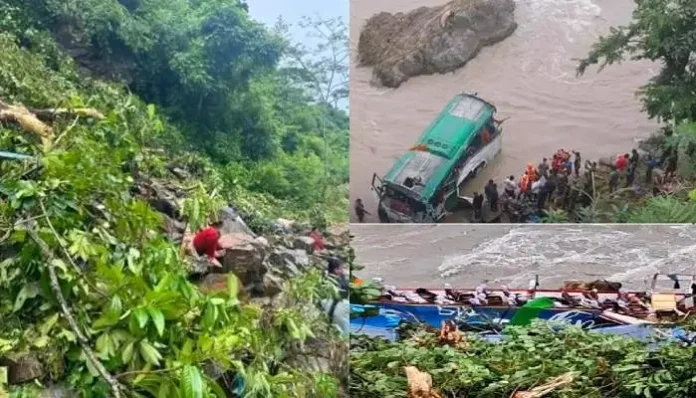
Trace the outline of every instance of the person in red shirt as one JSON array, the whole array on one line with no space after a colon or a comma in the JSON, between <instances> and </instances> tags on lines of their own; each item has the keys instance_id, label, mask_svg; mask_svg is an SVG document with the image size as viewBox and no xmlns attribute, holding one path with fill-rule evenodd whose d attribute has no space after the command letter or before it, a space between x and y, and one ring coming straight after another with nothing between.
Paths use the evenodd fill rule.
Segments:
<instances>
[{"instance_id":1,"label":"person in red shirt","mask_svg":"<svg viewBox=\"0 0 696 398\"><path fill-rule=\"evenodd\" d=\"M628 165L629 160L630 156L629 154L625 154L623 155L618 155L615 164L617 171L622 172Z\"/></svg>"},{"instance_id":2,"label":"person in red shirt","mask_svg":"<svg viewBox=\"0 0 696 398\"><path fill-rule=\"evenodd\" d=\"M311 231L309 235L314 241L314 250L317 251L321 251L325 250L325 248L323 238L317 228L316 227L311 230Z\"/></svg>"},{"instance_id":3,"label":"person in red shirt","mask_svg":"<svg viewBox=\"0 0 696 398\"><path fill-rule=\"evenodd\" d=\"M222 224L218 222L213 224L206 228L199 231L195 236L192 243L198 255L201 256L205 255L212 264L217 267L223 267L218 259L223 255L219 251L223 249L220 245L219 240L221 235L220 230Z\"/></svg>"}]
</instances>

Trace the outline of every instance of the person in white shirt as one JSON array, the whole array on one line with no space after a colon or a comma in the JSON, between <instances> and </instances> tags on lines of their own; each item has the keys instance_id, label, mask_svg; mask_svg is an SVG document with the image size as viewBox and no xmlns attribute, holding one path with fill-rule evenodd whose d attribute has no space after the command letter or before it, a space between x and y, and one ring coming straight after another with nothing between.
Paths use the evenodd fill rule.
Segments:
<instances>
[{"instance_id":1,"label":"person in white shirt","mask_svg":"<svg viewBox=\"0 0 696 398\"><path fill-rule=\"evenodd\" d=\"M504 185L504 190L508 197L513 198L515 197L516 189L517 189L517 185L514 180L514 176L512 175L505 180Z\"/></svg>"},{"instance_id":2,"label":"person in white shirt","mask_svg":"<svg viewBox=\"0 0 696 398\"><path fill-rule=\"evenodd\" d=\"M546 177L542 176L540 179L532 184L532 194L537 195L539 194L546 184Z\"/></svg>"}]
</instances>

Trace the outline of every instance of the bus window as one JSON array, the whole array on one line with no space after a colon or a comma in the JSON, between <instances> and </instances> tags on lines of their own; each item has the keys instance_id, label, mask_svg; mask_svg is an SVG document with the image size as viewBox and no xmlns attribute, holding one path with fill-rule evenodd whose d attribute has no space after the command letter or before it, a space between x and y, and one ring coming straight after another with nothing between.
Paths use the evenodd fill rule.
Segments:
<instances>
[{"instance_id":1,"label":"bus window","mask_svg":"<svg viewBox=\"0 0 696 398\"><path fill-rule=\"evenodd\" d=\"M482 142L484 146L491 142L491 134L489 126L487 126L489 125L485 126L481 132L481 134Z\"/></svg>"}]
</instances>

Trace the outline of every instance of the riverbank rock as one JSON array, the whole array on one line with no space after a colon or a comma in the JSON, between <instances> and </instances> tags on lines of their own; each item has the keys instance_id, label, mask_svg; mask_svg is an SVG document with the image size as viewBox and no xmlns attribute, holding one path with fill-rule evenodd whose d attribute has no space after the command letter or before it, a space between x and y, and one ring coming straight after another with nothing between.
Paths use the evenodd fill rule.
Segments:
<instances>
[{"instance_id":1,"label":"riverbank rock","mask_svg":"<svg viewBox=\"0 0 696 398\"><path fill-rule=\"evenodd\" d=\"M411 77L419 75L451 72L463 66L478 53L481 48L496 43L510 36L518 26L514 19L515 0L454 0L444 5L435 7L421 7L406 13L393 14L384 12L375 15L368 19L360 34L358 46L358 60L361 65L373 66L373 75L372 84L396 88Z\"/></svg>"}]
</instances>

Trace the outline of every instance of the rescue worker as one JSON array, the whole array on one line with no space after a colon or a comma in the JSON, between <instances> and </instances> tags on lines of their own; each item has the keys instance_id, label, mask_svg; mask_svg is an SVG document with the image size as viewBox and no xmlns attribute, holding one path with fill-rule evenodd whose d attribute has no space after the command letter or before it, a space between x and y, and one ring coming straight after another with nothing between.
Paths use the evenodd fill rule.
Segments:
<instances>
[{"instance_id":1,"label":"rescue worker","mask_svg":"<svg viewBox=\"0 0 696 398\"><path fill-rule=\"evenodd\" d=\"M635 174L637 166L638 165L631 164L628 168L626 174L626 186L627 188L632 186L635 178Z\"/></svg>"},{"instance_id":2,"label":"rescue worker","mask_svg":"<svg viewBox=\"0 0 696 398\"><path fill-rule=\"evenodd\" d=\"M537 168L539 175L544 177L548 177L549 167L548 160L547 158L543 158L541 163L539 164Z\"/></svg>"},{"instance_id":3,"label":"rescue worker","mask_svg":"<svg viewBox=\"0 0 696 398\"><path fill-rule=\"evenodd\" d=\"M519 184L520 192L520 197L529 195L531 187L531 180L527 170L525 171L523 175L521 176Z\"/></svg>"},{"instance_id":4,"label":"rescue worker","mask_svg":"<svg viewBox=\"0 0 696 398\"><path fill-rule=\"evenodd\" d=\"M515 197L516 186L513 175L510 175L505 181L504 186L504 190L507 196L511 198Z\"/></svg>"},{"instance_id":5,"label":"rescue worker","mask_svg":"<svg viewBox=\"0 0 696 398\"><path fill-rule=\"evenodd\" d=\"M537 180L538 178L538 174L536 169L533 164L534 163L528 163L526 171L529 178L530 182L533 182Z\"/></svg>"},{"instance_id":6,"label":"rescue worker","mask_svg":"<svg viewBox=\"0 0 696 398\"><path fill-rule=\"evenodd\" d=\"M350 332L349 319L349 304L348 300L349 294L349 281L344 264L339 258L329 258L327 268L329 277L337 281L340 291L340 295L331 299L325 299L321 301L321 305L331 321L345 336Z\"/></svg>"},{"instance_id":7,"label":"rescue worker","mask_svg":"<svg viewBox=\"0 0 696 398\"><path fill-rule=\"evenodd\" d=\"M626 153L622 155L618 155L615 162L615 167L619 172L623 172L626 168L628 166L629 160L630 155Z\"/></svg>"},{"instance_id":8,"label":"rescue worker","mask_svg":"<svg viewBox=\"0 0 696 398\"><path fill-rule=\"evenodd\" d=\"M654 159L650 154L647 158L646 183L652 183L652 178L653 170L658 166L657 161L658 160Z\"/></svg>"},{"instance_id":9,"label":"rescue worker","mask_svg":"<svg viewBox=\"0 0 696 398\"><path fill-rule=\"evenodd\" d=\"M484 146L491 142L491 132L492 126L488 126L482 130L481 133L482 142Z\"/></svg>"},{"instance_id":10,"label":"rescue worker","mask_svg":"<svg viewBox=\"0 0 696 398\"><path fill-rule=\"evenodd\" d=\"M477 222L481 220L482 216L482 212L484 197L483 195L478 193L479 192L474 192L473 194L473 198L472 203L474 210L474 217Z\"/></svg>"},{"instance_id":11,"label":"rescue worker","mask_svg":"<svg viewBox=\"0 0 696 398\"><path fill-rule=\"evenodd\" d=\"M309 235L314 241L313 245L315 253L316 252L324 251L325 249L324 241L322 236L318 229L319 228L313 227Z\"/></svg>"},{"instance_id":12,"label":"rescue worker","mask_svg":"<svg viewBox=\"0 0 696 398\"><path fill-rule=\"evenodd\" d=\"M582 161L580 152L578 151L573 150L572 152L575 156L574 163L574 168L575 176L579 178L579 172L582 165L581 161Z\"/></svg>"},{"instance_id":13,"label":"rescue worker","mask_svg":"<svg viewBox=\"0 0 696 398\"><path fill-rule=\"evenodd\" d=\"M490 206L491 212L497 212L499 195L498 191L497 186L492 179L490 179L484 189L485 194Z\"/></svg>"},{"instance_id":14,"label":"rescue worker","mask_svg":"<svg viewBox=\"0 0 696 398\"><path fill-rule=\"evenodd\" d=\"M222 227L222 222L215 222L208 227L199 231L193 239L192 244L196 252L200 256L205 255L210 263L214 266L219 268L223 267L219 259L223 256L223 249L220 245L219 240L221 236L220 228Z\"/></svg>"},{"instance_id":15,"label":"rescue worker","mask_svg":"<svg viewBox=\"0 0 696 398\"><path fill-rule=\"evenodd\" d=\"M560 171L562 160L558 154L554 154L553 156L552 163L551 167L553 172L554 171L556 172Z\"/></svg>"},{"instance_id":16,"label":"rescue worker","mask_svg":"<svg viewBox=\"0 0 696 398\"><path fill-rule=\"evenodd\" d=\"M619 180L619 172L616 170L612 170L609 177L609 193L612 193L617 189Z\"/></svg>"},{"instance_id":17,"label":"rescue worker","mask_svg":"<svg viewBox=\"0 0 696 398\"><path fill-rule=\"evenodd\" d=\"M366 211L363 203L361 199L359 198L355 200L355 205L354 209L360 223L364 222L364 219L365 215L371 215L370 213Z\"/></svg>"},{"instance_id":18,"label":"rescue worker","mask_svg":"<svg viewBox=\"0 0 696 398\"><path fill-rule=\"evenodd\" d=\"M630 157L629 160L631 166L636 167L638 166L640 160L640 156L637 150L635 149L633 149Z\"/></svg>"}]
</instances>

